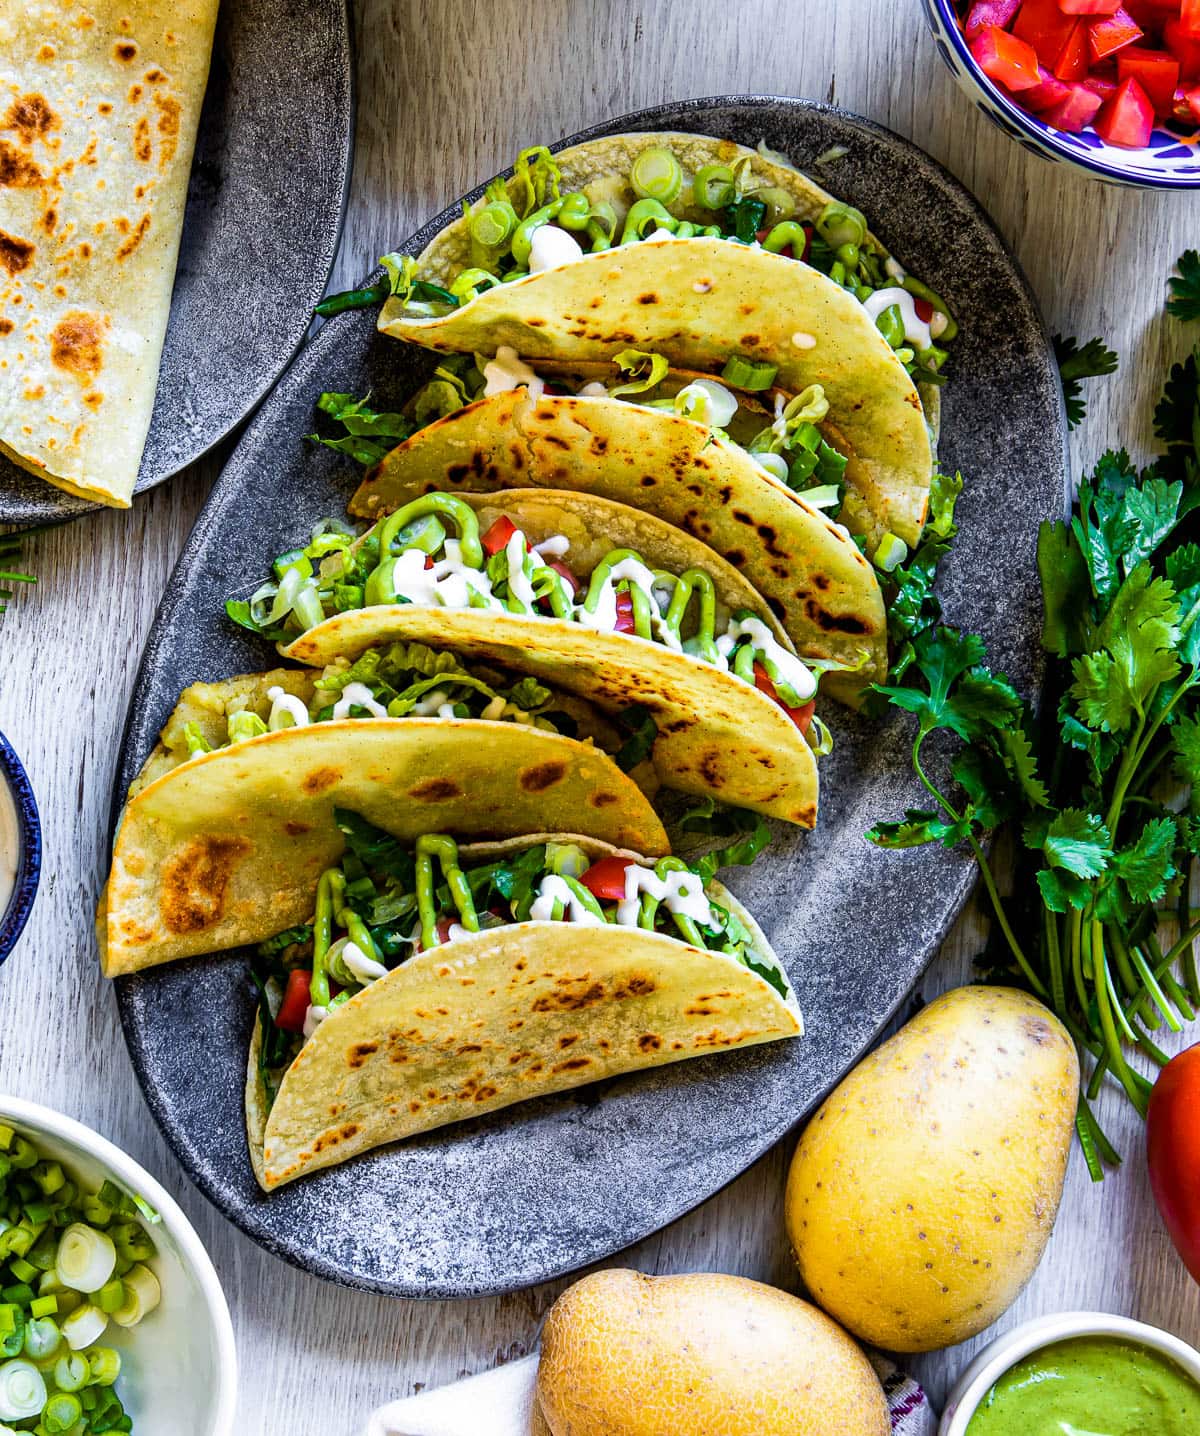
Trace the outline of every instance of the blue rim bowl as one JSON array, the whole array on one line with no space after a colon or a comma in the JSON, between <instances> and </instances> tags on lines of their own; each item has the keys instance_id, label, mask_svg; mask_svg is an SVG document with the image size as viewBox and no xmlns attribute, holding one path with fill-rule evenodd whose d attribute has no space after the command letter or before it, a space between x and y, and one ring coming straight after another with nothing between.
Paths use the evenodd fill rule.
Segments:
<instances>
[{"instance_id":1,"label":"blue rim bowl","mask_svg":"<svg viewBox=\"0 0 1200 1436\"><path fill-rule=\"evenodd\" d=\"M923 0L937 52L961 88L988 119L1022 147L1052 162L1069 164L1084 173L1111 184L1158 190L1186 190L1200 188L1200 145L1184 144L1178 135L1156 127L1146 148L1132 150L1106 144L1090 127L1078 135L1059 131L1018 107L978 66L960 29L953 0Z\"/></svg>"},{"instance_id":2,"label":"blue rim bowl","mask_svg":"<svg viewBox=\"0 0 1200 1436\"><path fill-rule=\"evenodd\" d=\"M31 910L38 888L41 864L41 832L38 808L30 781L16 753L2 733L0 733L0 773L7 787L15 809L19 844L14 885L6 907L0 920L0 965L6 960L21 934Z\"/></svg>"}]
</instances>

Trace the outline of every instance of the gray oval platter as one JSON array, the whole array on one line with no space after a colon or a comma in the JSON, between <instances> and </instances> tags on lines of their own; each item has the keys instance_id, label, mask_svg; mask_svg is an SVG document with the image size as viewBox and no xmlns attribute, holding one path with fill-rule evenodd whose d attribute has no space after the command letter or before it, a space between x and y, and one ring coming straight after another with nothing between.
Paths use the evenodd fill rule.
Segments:
<instances>
[{"instance_id":1,"label":"gray oval platter","mask_svg":"<svg viewBox=\"0 0 1200 1436\"><path fill-rule=\"evenodd\" d=\"M336 256L348 191L353 142L354 103L352 46L347 0L240 0L221 6L190 181L180 253L151 424L134 493L153 488L198 459L232 432L261 401L302 343ZM55 488L0 456L0 522L25 525L66 519L102 507Z\"/></svg>"},{"instance_id":2,"label":"gray oval platter","mask_svg":"<svg viewBox=\"0 0 1200 1436\"><path fill-rule=\"evenodd\" d=\"M686 1063L532 1103L375 1153L266 1196L256 1187L246 1155L241 1096L254 1001L244 955L192 961L118 980L125 1036L147 1100L180 1160L215 1205L264 1247L311 1272L361 1288L410 1297L476 1296L531 1285L599 1260L671 1222L729 1182L790 1130L870 1043L918 978L969 892L973 866L943 849L882 853L861 837L874 820L923 804L909 765L910 726L897 718L874 726L840 710L828 713L838 746L822 764L822 815L812 835L783 830L749 875L734 873L730 884L757 915L789 969L806 1015L805 1039ZM986 636L994 663L1028 692L1039 678L1040 605L1034 557L1038 520L1062 513L1066 456L1061 392L1047 338L1027 284L985 214L967 192L922 152L876 125L816 103L764 96L689 101L626 116L562 143L633 129L689 129L779 148L864 212L900 261L940 289L961 323L943 403L942 464L969 476L959 507L962 534L941 586L949 620ZM342 512L358 477L339 456L304 443L322 389L372 391L381 408L398 404L435 361L375 332L373 313L358 311L329 322L299 357L245 433L198 521L150 635L124 737L115 806L185 684L270 666L274 654L224 620L222 600L251 592L269 560L323 515ZM414 254L459 210L456 204L406 243ZM836 144L847 152L831 171L816 170L814 160Z\"/></svg>"}]
</instances>

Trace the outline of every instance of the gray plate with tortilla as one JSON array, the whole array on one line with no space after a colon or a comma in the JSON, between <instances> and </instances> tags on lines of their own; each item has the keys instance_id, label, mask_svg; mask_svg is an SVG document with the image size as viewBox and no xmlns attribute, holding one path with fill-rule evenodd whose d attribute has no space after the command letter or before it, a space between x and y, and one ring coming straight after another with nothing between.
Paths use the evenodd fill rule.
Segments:
<instances>
[{"instance_id":1,"label":"gray plate with tortilla","mask_svg":"<svg viewBox=\"0 0 1200 1436\"><path fill-rule=\"evenodd\" d=\"M790 1130L868 1046L916 981L969 893L972 864L940 849L882 853L861 836L874 821L923 804L909 765L911 726L898 716L876 725L837 710L835 754L822 761L822 814L812 834L783 830L750 872L725 875L765 928L794 981L807 1021L804 1039L688 1062L523 1105L366 1156L265 1196L250 1173L242 1115L243 1079L255 999L244 954L186 962L118 980L126 1040L151 1109L192 1178L220 1209L264 1247L311 1272L354 1286L409 1297L478 1296L537 1283L596 1261L662 1227L723 1187ZM626 116L563 142L637 129L690 129L780 149L863 212L901 262L936 286L961 322L943 398L942 463L967 475L959 542L940 589L950 622L986 637L994 664L1029 692L1040 676L1040 602L1034 555L1038 522L1063 510L1066 451L1062 398L1050 345L1027 284L992 224L971 196L924 153L870 122L816 103L766 96L689 101ZM308 345L244 434L189 541L150 636L126 730L116 798L141 764L183 685L269 666L273 653L224 619L223 599L252 591L271 556L288 548L321 516L342 512L359 478L346 459L305 443L318 396L325 389L372 391L380 408L394 408L436 361L374 331L375 312L355 311L331 321ZM406 242L414 254L460 209L457 204ZM845 153L825 171L815 162L834 146Z\"/></svg>"},{"instance_id":2,"label":"gray plate with tortilla","mask_svg":"<svg viewBox=\"0 0 1200 1436\"><path fill-rule=\"evenodd\" d=\"M346 0L229 0L221 6L190 180L180 253L152 420L134 493L151 489L188 466L229 435L260 403L302 343L337 253L347 196L353 145L354 99L350 19ZM0 522L25 525L64 519L102 507L47 484L0 455Z\"/></svg>"}]
</instances>

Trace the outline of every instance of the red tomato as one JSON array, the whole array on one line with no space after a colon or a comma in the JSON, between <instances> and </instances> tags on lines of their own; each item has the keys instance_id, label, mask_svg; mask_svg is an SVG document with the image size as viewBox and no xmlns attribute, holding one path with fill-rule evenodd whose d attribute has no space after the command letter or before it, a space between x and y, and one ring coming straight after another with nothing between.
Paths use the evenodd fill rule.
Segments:
<instances>
[{"instance_id":1,"label":"red tomato","mask_svg":"<svg viewBox=\"0 0 1200 1436\"><path fill-rule=\"evenodd\" d=\"M815 699L796 707L787 706L780 697L773 682L761 663L756 661L754 665L755 683L757 689L781 707L802 734L807 734L815 709Z\"/></svg>"},{"instance_id":2,"label":"red tomato","mask_svg":"<svg viewBox=\"0 0 1200 1436\"><path fill-rule=\"evenodd\" d=\"M1082 15L1111 15L1121 6L1121 0L1058 0L1059 7L1065 14Z\"/></svg>"},{"instance_id":3,"label":"red tomato","mask_svg":"<svg viewBox=\"0 0 1200 1436\"><path fill-rule=\"evenodd\" d=\"M935 311L933 305L927 300L919 296L914 296L914 310L919 319L926 323L930 322Z\"/></svg>"},{"instance_id":4,"label":"red tomato","mask_svg":"<svg viewBox=\"0 0 1200 1436\"><path fill-rule=\"evenodd\" d=\"M1089 38L1087 21L1077 20L1052 67L1054 74L1060 79L1066 81L1081 81L1087 76L1089 65Z\"/></svg>"},{"instance_id":5,"label":"red tomato","mask_svg":"<svg viewBox=\"0 0 1200 1436\"><path fill-rule=\"evenodd\" d=\"M1121 83L1112 98L1106 102L1094 122L1095 131L1108 143L1127 148L1140 148L1148 143L1153 127L1154 113L1152 104L1137 80L1130 78Z\"/></svg>"},{"instance_id":6,"label":"red tomato","mask_svg":"<svg viewBox=\"0 0 1200 1436\"><path fill-rule=\"evenodd\" d=\"M283 1000L275 1019L276 1026L285 1031L294 1032L302 1032L310 1001L310 990L312 975L310 970L294 969L289 972Z\"/></svg>"},{"instance_id":7,"label":"red tomato","mask_svg":"<svg viewBox=\"0 0 1200 1436\"><path fill-rule=\"evenodd\" d=\"M968 40L972 40L985 29L991 26L1007 29L1015 17L1020 7L1021 0L975 0L968 13L964 26L964 30Z\"/></svg>"},{"instance_id":8,"label":"red tomato","mask_svg":"<svg viewBox=\"0 0 1200 1436\"><path fill-rule=\"evenodd\" d=\"M1151 1187L1163 1220L1179 1255L1194 1279L1200 1282L1200 1043L1175 1056L1160 1073L1151 1094L1147 1122L1147 1154Z\"/></svg>"},{"instance_id":9,"label":"red tomato","mask_svg":"<svg viewBox=\"0 0 1200 1436\"><path fill-rule=\"evenodd\" d=\"M1183 29L1181 20L1175 16L1166 21L1163 27L1163 39L1166 47L1180 62L1182 79L1185 83L1191 80L1200 78L1200 39L1190 37Z\"/></svg>"},{"instance_id":10,"label":"red tomato","mask_svg":"<svg viewBox=\"0 0 1200 1436\"><path fill-rule=\"evenodd\" d=\"M1120 82L1132 77L1137 79L1149 98L1157 114L1169 115L1172 111L1175 90L1179 83L1180 75L1179 60L1166 52L1131 45L1118 53L1118 78Z\"/></svg>"},{"instance_id":11,"label":"red tomato","mask_svg":"<svg viewBox=\"0 0 1200 1436\"><path fill-rule=\"evenodd\" d=\"M517 528L507 515L501 515L492 524L481 539L482 546L489 555L494 555L504 548Z\"/></svg>"},{"instance_id":12,"label":"red tomato","mask_svg":"<svg viewBox=\"0 0 1200 1436\"><path fill-rule=\"evenodd\" d=\"M1069 87L1069 94L1064 100L1044 112L1042 117L1047 124L1065 132L1078 133L1092 121L1102 104L1101 97L1084 84L1074 84Z\"/></svg>"},{"instance_id":13,"label":"red tomato","mask_svg":"<svg viewBox=\"0 0 1200 1436\"><path fill-rule=\"evenodd\" d=\"M590 866L582 875L579 880L599 901L622 901L625 897L625 872L633 860L611 856L602 858Z\"/></svg>"},{"instance_id":14,"label":"red tomato","mask_svg":"<svg viewBox=\"0 0 1200 1436\"><path fill-rule=\"evenodd\" d=\"M1092 59L1098 62L1142 38L1143 32L1134 19L1124 9L1118 8L1112 15L1086 22L1089 30L1089 48Z\"/></svg>"},{"instance_id":15,"label":"red tomato","mask_svg":"<svg viewBox=\"0 0 1200 1436\"><path fill-rule=\"evenodd\" d=\"M971 42L971 51L980 67L989 77L1012 91L1025 90L1038 85L1038 56L1031 45L992 24L984 30Z\"/></svg>"},{"instance_id":16,"label":"red tomato","mask_svg":"<svg viewBox=\"0 0 1200 1436\"><path fill-rule=\"evenodd\" d=\"M579 581L570 569L561 560L551 560L546 566L552 569L566 580L569 584L573 594L577 594L581 586Z\"/></svg>"},{"instance_id":17,"label":"red tomato","mask_svg":"<svg viewBox=\"0 0 1200 1436\"><path fill-rule=\"evenodd\" d=\"M1081 84L1093 93L1100 97L1101 101L1105 101L1112 97L1118 87L1116 79L1111 79L1095 74L1087 76Z\"/></svg>"},{"instance_id":18,"label":"red tomato","mask_svg":"<svg viewBox=\"0 0 1200 1436\"><path fill-rule=\"evenodd\" d=\"M1013 24L1012 33L1034 47L1042 64L1052 69L1072 33L1076 23L1075 17L1066 15L1060 10L1057 0L1024 0Z\"/></svg>"},{"instance_id":19,"label":"red tomato","mask_svg":"<svg viewBox=\"0 0 1200 1436\"><path fill-rule=\"evenodd\" d=\"M635 633L632 598L627 591L619 591L616 596L616 621L614 631L621 633Z\"/></svg>"},{"instance_id":20,"label":"red tomato","mask_svg":"<svg viewBox=\"0 0 1200 1436\"><path fill-rule=\"evenodd\" d=\"M1059 79L1045 66L1039 66L1040 84L1021 93L1021 104L1032 111L1041 112L1059 104L1070 96L1071 88L1069 84Z\"/></svg>"},{"instance_id":21,"label":"red tomato","mask_svg":"<svg viewBox=\"0 0 1200 1436\"><path fill-rule=\"evenodd\" d=\"M805 235L805 244L803 253L799 258L806 263L811 255L812 237L815 227L811 224L806 222L802 224Z\"/></svg>"},{"instance_id":22,"label":"red tomato","mask_svg":"<svg viewBox=\"0 0 1200 1436\"><path fill-rule=\"evenodd\" d=\"M1182 0L1179 19L1182 32L1187 37L1193 40L1200 40L1200 0Z\"/></svg>"}]
</instances>

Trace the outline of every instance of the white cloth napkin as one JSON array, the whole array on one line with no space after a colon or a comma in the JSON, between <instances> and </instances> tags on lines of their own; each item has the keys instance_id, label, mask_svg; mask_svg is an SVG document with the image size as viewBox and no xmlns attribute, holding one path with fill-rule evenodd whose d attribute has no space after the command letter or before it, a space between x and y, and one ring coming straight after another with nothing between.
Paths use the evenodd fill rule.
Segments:
<instances>
[{"instance_id":1,"label":"white cloth napkin","mask_svg":"<svg viewBox=\"0 0 1200 1436\"><path fill-rule=\"evenodd\" d=\"M537 1353L498 1368L425 1393L395 1401L371 1414L362 1436L528 1436L538 1361ZM923 1390L884 1357L871 1357L888 1399L894 1436L933 1436L937 1420Z\"/></svg>"}]
</instances>

